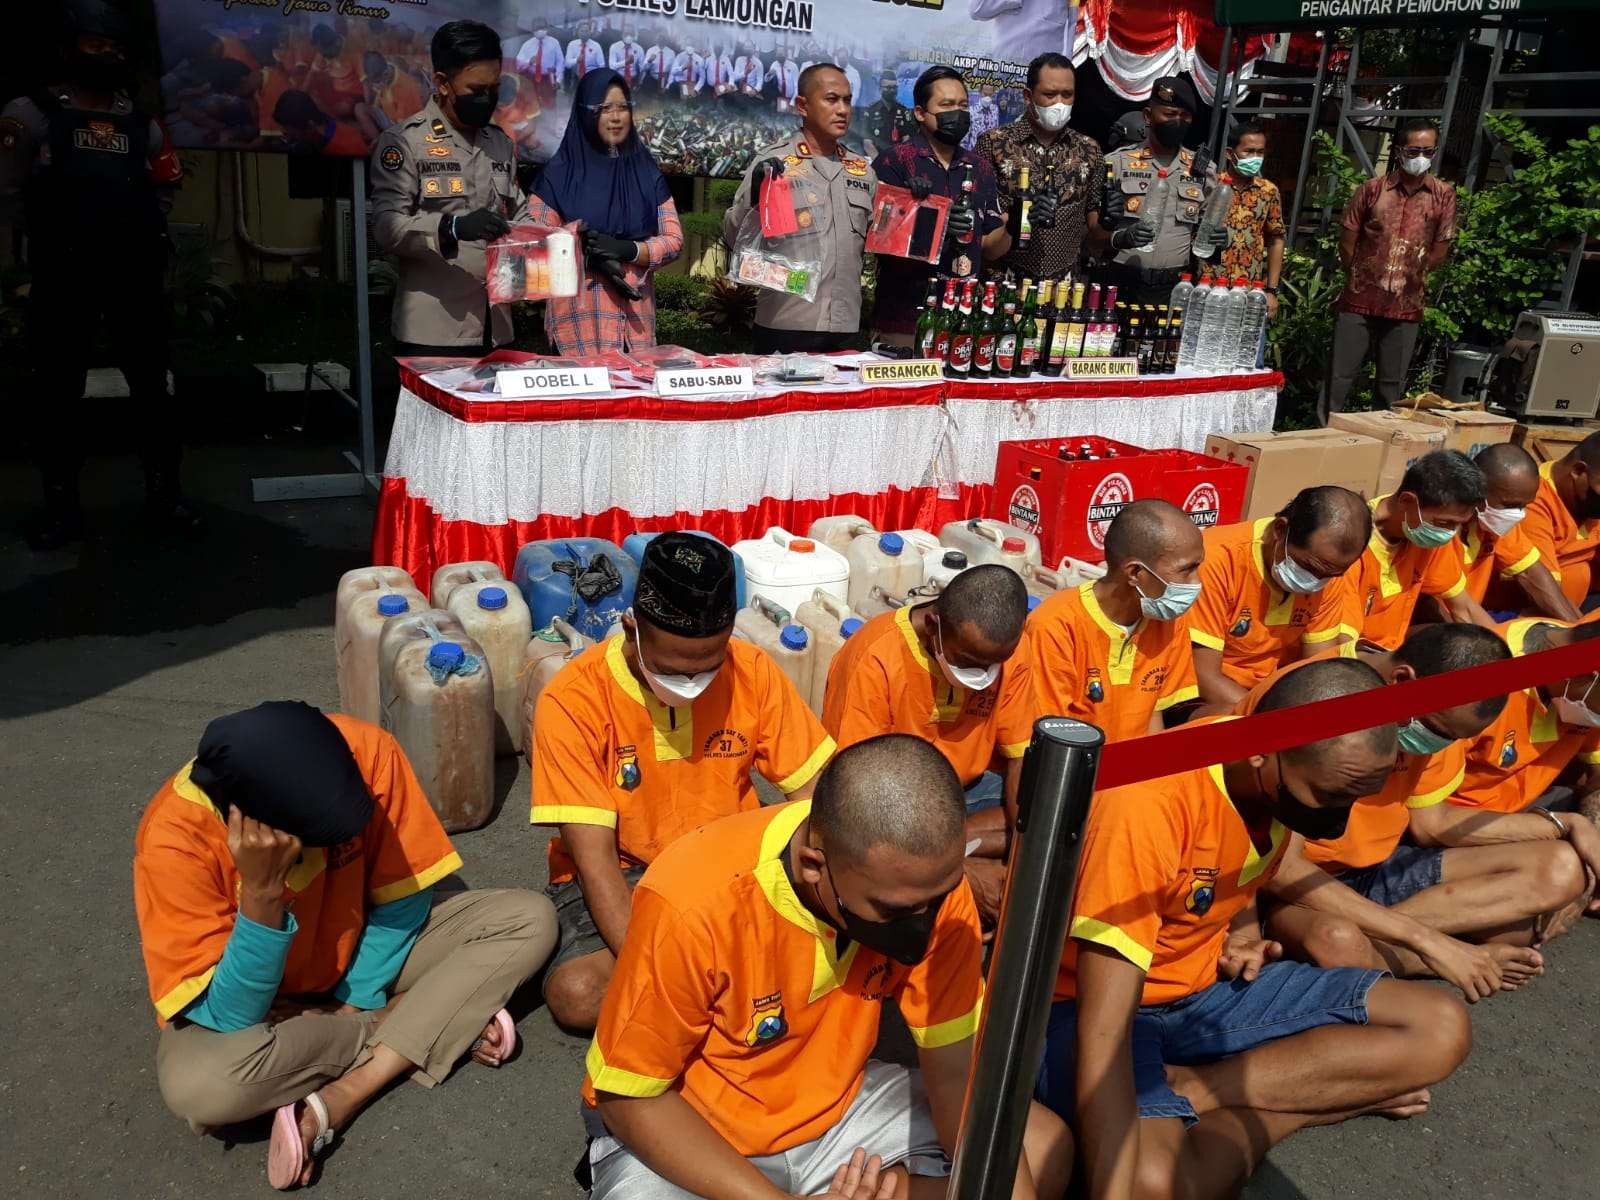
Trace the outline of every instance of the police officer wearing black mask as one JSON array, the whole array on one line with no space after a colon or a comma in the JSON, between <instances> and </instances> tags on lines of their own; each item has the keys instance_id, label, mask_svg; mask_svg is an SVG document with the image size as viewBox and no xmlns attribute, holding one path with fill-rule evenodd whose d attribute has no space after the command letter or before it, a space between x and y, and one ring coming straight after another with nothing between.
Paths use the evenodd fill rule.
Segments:
<instances>
[{"instance_id":1,"label":"police officer wearing black mask","mask_svg":"<svg viewBox=\"0 0 1600 1200\"><path fill-rule=\"evenodd\" d=\"M38 551L54 550L82 536L84 526L79 494L84 428L103 419L85 409L82 399L96 333L108 341L129 388L136 440L145 470L148 521L159 532L197 533L201 522L182 500L179 489L180 429L168 389L168 336L164 282L168 251L166 212L183 170L158 123L133 105L132 27L123 13L103 0L71 0L64 6L59 68L49 86L9 103L0 115L0 219L26 234L31 283L26 332L33 388L16 410L26 414L25 436L43 479L45 511L27 532L29 544Z\"/></svg>"}]
</instances>

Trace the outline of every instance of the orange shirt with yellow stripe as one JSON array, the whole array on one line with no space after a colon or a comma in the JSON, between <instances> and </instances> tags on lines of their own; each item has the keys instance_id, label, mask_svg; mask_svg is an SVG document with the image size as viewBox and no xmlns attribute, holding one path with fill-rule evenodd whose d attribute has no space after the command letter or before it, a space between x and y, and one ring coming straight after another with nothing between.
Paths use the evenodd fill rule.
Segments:
<instances>
[{"instance_id":1,"label":"orange shirt with yellow stripe","mask_svg":"<svg viewBox=\"0 0 1600 1200\"><path fill-rule=\"evenodd\" d=\"M1190 638L1195 644L1221 652L1223 674L1247 689L1305 652L1347 636L1352 642L1360 631L1346 621L1351 602L1346 575L1330 581L1320 592L1308 595L1290 594L1277 586L1263 557L1262 539L1271 518L1209 529L1204 532L1205 556L1200 569L1201 594L1188 615Z\"/></svg>"},{"instance_id":2,"label":"orange shirt with yellow stripe","mask_svg":"<svg viewBox=\"0 0 1600 1200\"><path fill-rule=\"evenodd\" d=\"M1093 581L1050 595L1029 618L1025 638L1029 672L1034 682L1039 712L1070 717L1101 727L1109 743L1148 735L1153 715L1198 696L1187 614L1175 621L1141 620L1129 631L1108 618L1095 596Z\"/></svg>"},{"instance_id":3,"label":"orange shirt with yellow stripe","mask_svg":"<svg viewBox=\"0 0 1600 1200\"><path fill-rule=\"evenodd\" d=\"M284 897L298 924L278 991L281 996L313 995L326 992L343 978L359 942L369 909L414 895L459 869L462 864L396 740L378 727L348 716L330 715L352 752L375 803L372 817L359 837L333 847L307 847L286 880ZM240 877L228 848L226 823L211 799L190 779L192 761L162 786L146 808L135 838L134 893L149 992L159 1022L164 1025L206 989L231 935L237 914Z\"/></svg>"},{"instance_id":4,"label":"orange shirt with yellow stripe","mask_svg":"<svg viewBox=\"0 0 1600 1200\"><path fill-rule=\"evenodd\" d=\"M1399 646L1409 629L1419 595L1433 595L1445 601L1463 592L1466 586L1460 555L1453 543L1434 549L1422 548L1403 538L1398 544L1390 544L1375 527L1366 550L1350 572L1356 613L1350 624L1359 624L1360 636L1388 650ZM1384 497L1377 497L1368 503L1375 510Z\"/></svg>"},{"instance_id":5,"label":"orange shirt with yellow stripe","mask_svg":"<svg viewBox=\"0 0 1600 1200\"><path fill-rule=\"evenodd\" d=\"M949 683L936 661L926 653L911 623L912 608L908 606L872 618L845 642L830 666L821 722L842 749L880 734L893 732L915 735L935 745L944 754L966 787L985 772L995 757L1021 758L1031 738L1035 702L1023 647L1003 666L998 680L979 693Z\"/></svg>"},{"instance_id":6,"label":"orange shirt with yellow stripe","mask_svg":"<svg viewBox=\"0 0 1600 1200\"><path fill-rule=\"evenodd\" d=\"M1078 942L1090 942L1112 950L1145 971L1141 1004L1164 1004L1184 998L1218 982L1217 965L1231 921L1278 869L1289 834L1276 820L1252 833L1228 796L1222 765L1216 765L1095 794L1084 834L1069 934L1055 991L1055 1000L1075 999Z\"/></svg>"},{"instance_id":7,"label":"orange shirt with yellow stripe","mask_svg":"<svg viewBox=\"0 0 1600 1200\"><path fill-rule=\"evenodd\" d=\"M1560 723L1553 708L1545 704L1536 687L1511 693L1500 717L1468 750L1464 782L1449 798L1452 805L1508 813L1522 812L1551 787L1573 761L1600 764L1600 729L1589 727L1576 728ZM1528 631L1537 624L1566 626L1546 618L1521 618L1497 627L1515 656L1524 654Z\"/></svg>"},{"instance_id":8,"label":"orange shirt with yellow stripe","mask_svg":"<svg viewBox=\"0 0 1600 1200\"><path fill-rule=\"evenodd\" d=\"M598 1092L645 1098L674 1089L743 1157L773 1154L813 1140L836 1126L860 1089L866 1064L877 1042L883 1002L893 998L918 1047L933 1049L965 1042L977 1031L983 993L981 931L973 897L964 879L939 908L926 958L909 968L854 941L839 954L837 934L801 903L783 863L790 840L811 810L808 800L732 816L679 840L654 863L634 892L629 928L585 1061L584 1100L593 1107Z\"/></svg>"},{"instance_id":9,"label":"orange shirt with yellow stripe","mask_svg":"<svg viewBox=\"0 0 1600 1200\"><path fill-rule=\"evenodd\" d=\"M1383 790L1375 795L1361 798L1352 806L1346 831L1339 839L1304 841L1304 857L1334 873L1374 865L1387 859L1396 849L1409 826L1410 812L1443 803L1463 781L1467 742L1456 741L1433 756L1417 756L1401 752ZM1311 661L1334 656L1339 652L1330 651L1285 667L1256 686L1237 703L1233 711L1237 716L1253 716L1261 699L1284 676Z\"/></svg>"},{"instance_id":10,"label":"orange shirt with yellow stripe","mask_svg":"<svg viewBox=\"0 0 1600 1200\"><path fill-rule=\"evenodd\" d=\"M540 696L533 723L532 824L593 824L615 829L621 867L649 864L675 839L711 821L760 806L751 771L757 770L787 794L810 783L833 753L835 746L779 666L761 648L736 638L729 642L727 657L709 687L689 705L668 708L639 683L626 664L623 635L618 635L566 665ZM570 851L558 834L548 845L550 882L563 883L577 874Z\"/></svg>"},{"instance_id":11,"label":"orange shirt with yellow stripe","mask_svg":"<svg viewBox=\"0 0 1600 1200\"><path fill-rule=\"evenodd\" d=\"M1458 552L1468 594L1481 605L1484 601L1492 582L1512 580L1541 561L1541 552L1529 539L1523 528L1526 522L1525 518L1499 537L1483 529L1479 521L1472 520L1453 544Z\"/></svg>"},{"instance_id":12,"label":"orange shirt with yellow stripe","mask_svg":"<svg viewBox=\"0 0 1600 1200\"><path fill-rule=\"evenodd\" d=\"M1553 462L1540 465L1540 485L1536 496L1519 528L1538 550L1568 599L1580 607L1591 588L1592 561L1596 550L1600 545L1600 519L1576 520L1558 494L1552 479Z\"/></svg>"}]
</instances>

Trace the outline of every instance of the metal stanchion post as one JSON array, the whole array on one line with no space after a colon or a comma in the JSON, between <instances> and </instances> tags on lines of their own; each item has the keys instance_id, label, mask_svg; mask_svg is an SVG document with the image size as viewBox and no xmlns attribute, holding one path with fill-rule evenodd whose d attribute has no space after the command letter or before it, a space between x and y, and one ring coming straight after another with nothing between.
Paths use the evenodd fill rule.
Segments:
<instances>
[{"instance_id":1,"label":"metal stanchion post","mask_svg":"<svg viewBox=\"0 0 1600 1200\"><path fill-rule=\"evenodd\" d=\"M948 1194L949 1200L1002 1200L1012 1194L1034 1080L1041 1058L1054 982L1058 972L1076 877L1080 837L1090 803L1104 735L1097 727L1066 718L1048 717L1037 720L1024 762L1019 797L1019 814L985 1002Z\"/></svg>"}]
</instances>

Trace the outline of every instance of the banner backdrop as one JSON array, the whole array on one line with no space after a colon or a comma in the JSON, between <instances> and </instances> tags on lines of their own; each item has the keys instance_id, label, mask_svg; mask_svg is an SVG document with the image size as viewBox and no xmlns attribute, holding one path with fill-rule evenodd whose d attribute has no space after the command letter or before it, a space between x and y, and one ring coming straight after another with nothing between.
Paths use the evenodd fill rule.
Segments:
<instances>
[{"instance_id":1,"label":"banner backdrop","mask_svg":"<svg viewBox=\"0 0 1600 1200\"><path fill-rule=\"evenodd\" d=\"M637 127L665 170L723 177L741 172L756 147L794 130L793 102L799 73L812 62L831 61L843 67L853 86L856 111L850 142L868 155L884 148L912 100L912 83L929 64L948 64L962 71L972 99L972 137L1020 114L1025 63L1046 50L1071 54L1077 11L1064 0L378 0L155 0L165 71L161 84L169 129L178 147L267 150L349 156L366 154L381 129L418 111L432 90L429 45L433 30L450 19L471 18L491 24L502 36L501 106L495 121L516 140L521 158L540 162L554 152L569 117L576 81L588 70L610 65L632 81Z\"/></svg>"}]
</instances>

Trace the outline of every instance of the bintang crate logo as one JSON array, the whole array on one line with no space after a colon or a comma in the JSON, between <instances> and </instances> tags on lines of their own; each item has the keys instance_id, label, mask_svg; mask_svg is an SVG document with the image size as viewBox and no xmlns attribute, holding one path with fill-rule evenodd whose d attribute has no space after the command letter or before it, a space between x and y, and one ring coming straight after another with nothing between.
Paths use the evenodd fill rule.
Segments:
<instances>
[{"instance_id":1,"label":"bintang crate logo","mask_svg":"<svg viewBox=\"0 0 1600 1200\"><path fill-rule=\"evenodd\" d=\"M1097 549L1104 549L1106 527L1124 507L1135 499L1133 487L1127 476L1119 472L1110 474L1101 480L1091 497L1086 516L1086 526L1089 539Z\"/></svg>"},{"instance_id":2,"label":"bintang crate logo","mask_svg":"<svg viewBox=\"0 0 1600 1200\"><path fill-rule=\"evenodd\" d=\"M1204 482L1193 487L1182 507L1195 525L1204 528L1217 525L1220 504L1220 497L1214 485Z\"/></svg>"},{"instance_id":3,"label":"bintang crate logo","mask_svg":"<svg viewBox=\"0 0 1600 1200\"><path fill-rule=\"evenodd\" d=\"M1041 521L1041 503L1036 491L1026 484L1022 484L1014 492L1007 507L1011 523L1031 533L1038 533Z\"/></svg>"}]
</instances>

